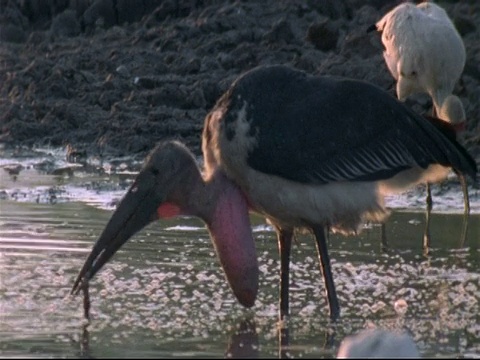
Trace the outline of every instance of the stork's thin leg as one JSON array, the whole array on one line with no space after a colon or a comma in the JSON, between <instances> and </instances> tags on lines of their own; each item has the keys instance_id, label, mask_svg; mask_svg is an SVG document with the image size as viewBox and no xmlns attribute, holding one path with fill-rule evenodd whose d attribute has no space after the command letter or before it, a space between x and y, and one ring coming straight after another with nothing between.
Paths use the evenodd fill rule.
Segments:
<instances>
[{"instance_id":1,"label":"stork's thin leg","mask_svg":"<svg viewBox=\"0 0 480 360\"><path fill-rule=\"evenodd\" d=\"M427 194L426 199L427 211L429 212L432 210L433 204L431 192L431 188L429 183L426 183L426 190Z\"/></svg>"},{"instance_id":2,"label":"stork's thin leg","mask_svg":"<svg viewBox=\"0 0 480 360\"><path fill-rule=\"evenodd\" d=\"M330 317L332 321L336 321L340 314L340 309L335 287L331 270L331 267L325 235L324 228L320 226L313 226L312 228L315 236L317 251L319 255L321 268L325 284L327 296L330 312Z\"/></svg>"},{"instance_id":3,"label":"stork's thin leg","mask_svg":"<svg viewBox=\"0 0 480 360\"><path fill-rule=\"evenodd\" d=\"M83 358L91 358L90 350L89 345L89 336L88 323L84 325L83 324L82 331L80 342L80 357Z\"/></svg>"},{"instance_id":4,"label":"stork's thin leg","mask_svg":"<svg viewBox=\"0 0 480 360\"><path fill-rule=\"evenodd\" d=\"M278 244L280 255L280 262L281 266L280 273L281 278L280 283L280 320L289 315L289 268L290 260L291 246L293 235L293 229L277 229L277 234Z\"/></svg>"},{"instance_id":5,"label":"stork's thin leg","mask_svg":"<svg viewBox=\"0 0 480 360\"><path fill-rule=\"evenodd\" d=\"M291 245L293 237L293 229L282 229L276 228L280 258L280 266L281 264L280 274L281 278L280 283L280 318L278 335L279 337L279 358L286 358L289 344L289 331L288 326L284 321L289 314L289 269L291 249Z\"/></svg>"},{"instance_id":6,"label":"stork's thin leg","mask_svg":"<svg viewBox=\"0 0 480 360\"><path fill-rule=\"evenodd\" d=\"M280 325L278 335L279 333L279 350L278 355L280 359L288 358L289 340L289 330L288 326L287 326L281 322Z\"/></svg>"}]
</instances>

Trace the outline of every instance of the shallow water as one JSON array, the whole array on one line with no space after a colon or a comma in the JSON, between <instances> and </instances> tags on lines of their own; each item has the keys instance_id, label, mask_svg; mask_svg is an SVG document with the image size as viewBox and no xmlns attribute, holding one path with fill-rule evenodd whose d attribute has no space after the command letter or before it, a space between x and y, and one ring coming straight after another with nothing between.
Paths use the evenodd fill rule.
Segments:
<instances>
[{"instance_id":1,"label":"shallow water","mask_svg":"<svg viewBox=\"0 0 480 360\"><path fill-rule=\"evenodd\" d=\"M0 204L0 357L217 357L333 357L343 337L366 327L375 326L408 330L415 340L422 355L430 357L480 357L480 212L478 190L472 189L472 214L469 219L466 238L462 239L462 202L457 183L453 180L434 192L434 210L431 227L432 245L428 256L423 255L422 242L424 222L422 189L389 200L394 211L386 226L388 248L382 248L380 226L369 226L357 237L330 236L330 251L334 276L342 310L341 321L329 326L324 290L313 240L308 236L300 234L292 252L289 333L289 345L280 351L278 336L278 308L279 262L274 232L261 218L252 217L261 272L259 296L253 309L245 309L239 305L227 285L205 228L199 219L189 218L155 222L132 238L91 282L91 324L85 327L82 296L69 296L72 284L87 254L111 215L116 201L121 197L132 176L130 171L95 174L76 170L74 176L49 175L34 168L39 159L35 153L31 158L3 158L4 164L18 162L25 168L17 175L0 174L0 190L4 192Z\"/></svg>"}]
</instances>

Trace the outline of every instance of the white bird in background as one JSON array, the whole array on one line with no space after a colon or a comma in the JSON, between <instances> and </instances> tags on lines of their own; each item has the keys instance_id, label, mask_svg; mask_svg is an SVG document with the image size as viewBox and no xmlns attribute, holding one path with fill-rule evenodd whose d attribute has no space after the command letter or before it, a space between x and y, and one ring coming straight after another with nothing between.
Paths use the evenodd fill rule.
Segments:
<instances>
[{"instance_id":1,"label":"white bird in background","mask_svg":"<svg viewBox=\"0 0 480 360\"><path fill-rule=\"evenodd\" d=\"M458 97L452 94L453 90L463 71L466 59L465 47L461 37L444 9L433 3L423 2L416 6L411 3L404 3L396 7L385 15L381 20L376 23L376 28L381 34L381 39L385 48L383 55L389 71L397 81L396 89L398 98L403 102L410 94L426 92L431 96L437 116L454 124L465 121L465 114L462 103Z\"/></svg>"},{"instance_id":2,"label":"white bird in background","mask_svg":"<svg viewBox=\"0 0 480 360\"><path fill-rule=\"evenodd\" d=\"M408 96L417 93L426 93L431 96L433 103L432 116L448 121L457 131L465 129L465 113L463 105L460 99L452 94L453 90L463 71L466 59L465 47L461 37L444 9L431 2L423 2L417 5L410 3L402 3L389 12L371 28L375 29L381 33L381 38L384 48L383 56L389 70L397 82L396 87L397 97L404 102ZM462 174L458 174L464 196L465 215L469 213L470 209L466 179ZM431 192L427 181L427 217L432 207ZM438 175L438 181L443 181L448 175L450 169L444 169L444 173Z\"/></svg>"}]
</instances>

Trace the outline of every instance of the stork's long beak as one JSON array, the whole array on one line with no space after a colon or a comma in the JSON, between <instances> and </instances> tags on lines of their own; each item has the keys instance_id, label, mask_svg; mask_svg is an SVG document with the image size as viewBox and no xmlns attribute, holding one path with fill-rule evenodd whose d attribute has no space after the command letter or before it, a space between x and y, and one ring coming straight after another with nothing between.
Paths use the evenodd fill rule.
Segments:
<instances>
[{"instance_id":1,"label":"stork's long beak","mask_svg":"<svg viewBox=\"0 0 480 360\"><path fill-rule=\"evenodd\" d=\"M144 172L139 174L135 181L119 204L99 238L94 245L90 253L74 283L71 294L76 294L80 291L82 282L90 280L116 252L120 249L123 244L137 232L154 220L158 219L157 212L158 205L162 203L165 192L161 191L154 175L148 172Z\"/></svg>"},{"instance_id":2,"label":"stork's long beak","mask_svg":"<svg viewBox=\"0 0 480 360\"><path fill-rule=\"evenodd\" d=\"M240 303L247 307L253 306L258 290L258 284L259 272L254 241L251 230L249 219L247 202L238 187L223 177L217 183L217 187L213 189L216 196L210 198L211 202L208 207L211 212L204 220L208 227L216 252L232 290ZM175 204L171 204L167 199L176 185L170 176L159 176L146 167L137 177L135 181L119 204L87 258L71 290L71 294L76 294L82 289L82 284L86 284L121 247L132 236L151 222L161 217L176 216L182 212Z\"/></svg>"}]
</instances>

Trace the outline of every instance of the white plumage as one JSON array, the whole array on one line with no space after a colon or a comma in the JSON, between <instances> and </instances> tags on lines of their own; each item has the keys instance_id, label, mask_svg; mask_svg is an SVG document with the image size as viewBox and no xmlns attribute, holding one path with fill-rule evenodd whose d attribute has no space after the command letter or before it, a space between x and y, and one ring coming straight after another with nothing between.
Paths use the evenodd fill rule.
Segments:
<instances>
[{"instance_id":1,"label":"white plumage","mask_svg":"<svg viewBox=\"0 0 480 360\"><path fill-rule=\"evenodd\" d=\"M400 4L389 12L380 20L376 24L377 31L381 32L381 38L384 48L383 56L390 72L397 82L396 87L397 96L402 102L410 95L417 93L426 93L430 95L433 102L433 112L434 116L447 121L456 129L460 129L464 126L465 118L465 112L461 100L452 92L463 71L466 59L465 47L461 37L444 9L432 2L423 2L417 5L410 3ZM425 170L430 173L425 175L427 187L427 211L431 209L432 203L429 183L440 182L447 178L450 169L436 167ZM459 173L459 178L464 196L465 213L469 213L469 203L468 192L465 178Z\"/></svg>"},{"instance_id":2,"label":"white plumage","mask_svg":"<svg viewBox=\"0 0 480 360\"><path fill-rule=\"evenodd\" d=\"M421 358L418 349L412 337L406 333L396 333L391 331L380 329L367 329L355 335L350 335L343 340L337 354L337 358L378 358L382 359L389 358Z\"/></svg>"},{"instance_id":3,"label":"white plumage","mask_svg":"<svg viewBox=\"0 0 480 360\"><path fill-rule=\"evenodd\" d=\"M404 3L396 7L385 15L376 25L378 31L382 32L381 39L385 48L383 55L389 71L397 81L396 89L398 98L403 102L410 94L426 92L431 96L437 116L454 124L465 121L465 114L462 103L458 97L452 94L453 90L463 71L466 59L466 53L463 41L444 9L431 2L423 2L416 6L411 3Z\"/></svg>"}]
</instances>

